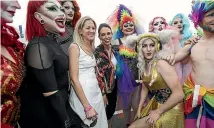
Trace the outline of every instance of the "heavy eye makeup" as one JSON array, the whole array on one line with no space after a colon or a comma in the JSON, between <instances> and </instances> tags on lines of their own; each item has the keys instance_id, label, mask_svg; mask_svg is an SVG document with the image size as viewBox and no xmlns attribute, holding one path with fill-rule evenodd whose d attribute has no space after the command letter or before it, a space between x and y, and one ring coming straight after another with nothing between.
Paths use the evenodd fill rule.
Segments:
<instances>
[{"instance_id":1,"label":"heavy eye makeup","mask_svg":"<svg viewBox=\"0 0 214 128\"><path fill-rule=\"evenodd\" d=\"M65 9L68 10L70 9L70 7L68 6L64 6ZM73 7L71 8L73 11L76 9Z\"/></svg>"},{"instance_id":2,"label":"heavy eye makeup","mask_svg":"<svg viewBox=\"0 0 214 128\"><path fill-rule=\"evenodd\" d=\"M48 7L45 7L50 11L56 11L61 10L61 7L56 5L55 3L49 2L48 4L51 4L46 6Z\"/></svg>"},{"instance_id":3,"label":"heavy eye makeup","mask_svg":"<svg viewBox=\"0 0 214 128\"><path fill-rule=\"evenodd\" d=\"M126 23L122 26L126 28L129 27L133 27L135 25L133 23L127 22L129 23Z\"/></svg>"},{"instance_id":4,"label":"heavy eye makeup","mask_svg":"<svg viewBox=\"0 0 214 128\"><path fill-rule=\"evenodd\" d=\"M152 44L149 44L150 47L155 47L155 43L150 43ZM144 48L148 46L149 45L147 44L142 44L142 48Z\"/></svg>"},{"instance_id":5,"label":"heavy eye makeup","mask_svg":"<svg viewBox=\"0 0 214 128\"><path fill-rule=\"evenodd\" d=\"M178 24L177 20L176 22L175 20L174 25Z\"/></svg>"},{"instance_id":6,"label":"heavy eye makeup","mask_svg":"<svg viewBox=\"0 0 214 128\"><path fill-rule=\"evenodd\" d=\"M155 21L154 26L156 26L160 23L158 22L156 22Z\"/></svg>"}]
</instances>

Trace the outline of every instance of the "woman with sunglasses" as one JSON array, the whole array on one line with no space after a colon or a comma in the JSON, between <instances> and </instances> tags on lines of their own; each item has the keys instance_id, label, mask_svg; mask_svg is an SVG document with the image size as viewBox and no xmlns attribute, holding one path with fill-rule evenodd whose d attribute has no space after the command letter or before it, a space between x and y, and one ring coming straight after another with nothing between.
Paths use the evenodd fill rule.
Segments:
<instances>
[{"instance_id":1,"label":"woman with sunglasses","mask_svg":"<svg viewBox=\"0 0 214 128\"><path fill-rule=\"evenodd\" d=\"M126 127L126 124L130 124L128 123L133 119L129 119L130 111L132 107L134 111L134 113L136 112L140 94L140 85L139 87L136 81L137 80L138 80L137 56L136 47L136 41L135 36L143 32L143 28L139 25L138 21L133 15L130 9L123 5L119 5L119 7L114 12L108 19L108 24L112 27L113 33L113 40L112 45L115 50L115 51L119 51L119 53L122 57L124 62L124 72L120 79L119 78L118 91L118 101L117 110L123 110L123 111L125 122L119 126L117 127Z\"/></svg>"}]
</instances>

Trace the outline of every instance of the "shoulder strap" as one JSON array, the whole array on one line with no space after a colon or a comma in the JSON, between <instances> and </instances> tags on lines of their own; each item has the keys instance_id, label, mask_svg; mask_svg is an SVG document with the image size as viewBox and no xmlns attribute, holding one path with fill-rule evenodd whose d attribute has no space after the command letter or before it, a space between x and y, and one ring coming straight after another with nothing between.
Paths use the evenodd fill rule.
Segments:
<instances>
[{"instance_id":1,"label":"shoulder strap","mask_svg":"<svg viewBox=\"0 0 214 128\"><path fill-rule=\"evenodd\" d=\"M79 57L80 55L80 47L78 43L71 43L77 45L79 50Z\"/></svg>"}]
</instances>

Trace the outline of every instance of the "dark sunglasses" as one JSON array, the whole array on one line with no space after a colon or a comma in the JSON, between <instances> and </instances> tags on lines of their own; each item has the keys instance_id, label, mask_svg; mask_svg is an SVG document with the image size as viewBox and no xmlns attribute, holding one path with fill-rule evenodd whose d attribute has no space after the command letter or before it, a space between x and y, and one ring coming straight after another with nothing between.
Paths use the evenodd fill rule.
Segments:
<instances>
[{"instance_id":1,"label":"dark sunglasses","mask_svg":"<svg viewBox=\"0 0 214 128\"><path fill-rule=\"evenodd\" d=\"M131 23L127 23L127 24L122 25L126 28L129 27L133 27L135 25Z\"/></svg>"}]
</instances>

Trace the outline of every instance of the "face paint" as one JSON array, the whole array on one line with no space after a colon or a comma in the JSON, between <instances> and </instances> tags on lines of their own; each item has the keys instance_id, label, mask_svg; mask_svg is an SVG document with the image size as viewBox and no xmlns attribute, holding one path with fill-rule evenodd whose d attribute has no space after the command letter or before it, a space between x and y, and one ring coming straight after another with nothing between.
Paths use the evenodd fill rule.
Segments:
<instances>
[{"instance_id":1,"label":"face paint","mask_svg":"<svg viewBox=\"0 0 214 128\"><path fill-rule=\"evenodd\" d=\"M64 33L65 31L65 14L62 12L60 3L56 0L49 0L37 10L37 16L38 14L37 18L43 25L46 31L52 32L55 33ZM42 19L44 23L41 22L42 21Z\"/></svg>"},{"instance_id":2,"label":"face paint","mask_svg":"<svg viewBox=\"0 0 214 128\"><path fill-rule=\"evenodd\" d=\"M145 42L142 43L142 52L145 59L150 60L153 58L156 51L156 45L154 41L150 39L145 39L147 40L140 40Z\"/></svg>"},{"instance_id":3,"label":"face paint","mask_svg":"<svg viewBox=\"0 0 214 128\"><path fill-rule=\"evenodd\" d=\"M74 16L75 9L73 3L70 1L68 1L64 3L62 7L63 7L64 12L66 16L66 21L72 21Z\"/></svg>"},{"instance_id":4,"label":"face paint","mask_svg":"<svg viewBox=\"0 0 214 128\"><path fill-rule=\"evenodd\" d=\"M182 33L184 26L182 20L182 18L178 17L177 19L176 17L172 23L172 26L178 28L180 32L181 33Z\"/></svg>"},{"instance_id":5,"label":"face paint","mask_svg":"<svg viewBox=\"0 0 214 128\"><path fill-rule=\"evenodd\" d=\"M135 27L133 22L131 21L127 21L129 22L124 23L122 27L122 31L124 34L125 35L132 35L134 33L134 29Z\"/></svg>"},{"instance_id":6,"label":"face paint","mask_svg":"<svg viewBox=\"0 0 214 128\"><path fill-rule=\"evenodd\" d=\"M155 34L156 33L159 31L163 31L162 30L166 28L164 27L166 27L162 18L158 18L156 20L155 18L153 25Z\"/></svg>"}]
</instances>

